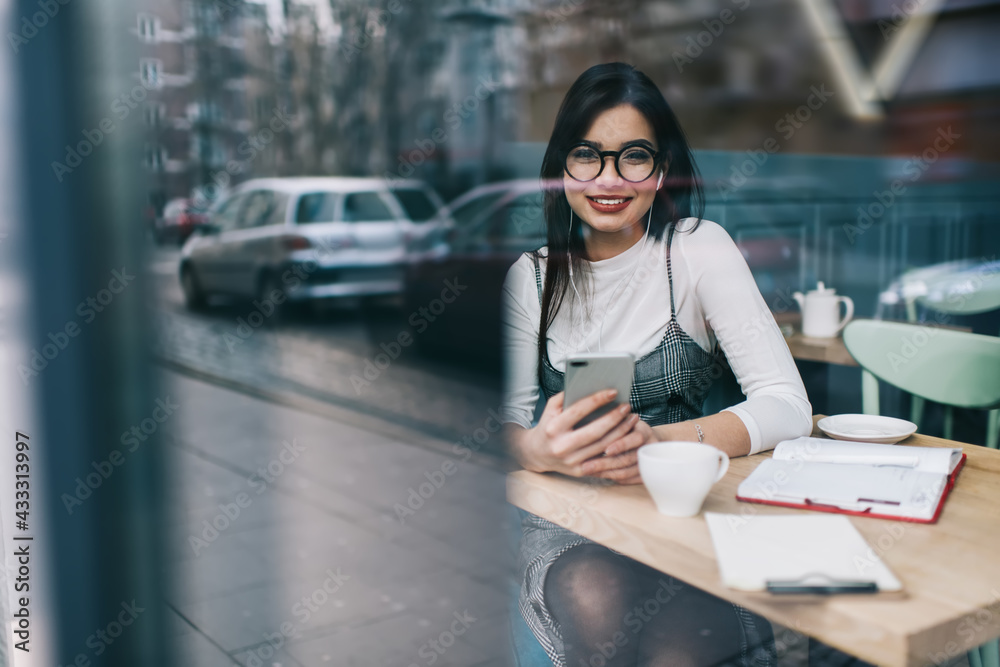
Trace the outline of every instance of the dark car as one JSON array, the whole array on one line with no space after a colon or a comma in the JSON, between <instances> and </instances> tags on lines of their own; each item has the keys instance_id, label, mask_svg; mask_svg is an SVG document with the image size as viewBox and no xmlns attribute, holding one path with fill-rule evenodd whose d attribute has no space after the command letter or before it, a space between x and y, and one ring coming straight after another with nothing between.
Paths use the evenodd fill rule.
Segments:
<instances>
[{"instance_id":1,"label":"dark car","mask_svg":"<svg viewBox=\"0 0 1000 667\"><path fill-rule=\"evenodd\" d=\"M508 270L523 252L536 249L546 244L546 233L539 181L510 182L485 186L465 195L447 210L454 220L454 228L447 231L445 238L429 241L430 245L438 245L437 251L415 252L408 268L405 293L405 308L419 348L426 353L463 361L477 361L494 370L499 368L501 357L501 289Z\"/></svg>"}]
</instances>

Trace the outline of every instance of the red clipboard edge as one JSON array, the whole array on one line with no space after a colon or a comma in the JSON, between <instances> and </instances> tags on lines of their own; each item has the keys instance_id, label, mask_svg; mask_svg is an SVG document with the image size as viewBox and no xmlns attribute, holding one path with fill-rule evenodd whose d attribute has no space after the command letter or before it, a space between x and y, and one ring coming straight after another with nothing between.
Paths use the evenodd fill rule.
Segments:
<instances>
[{"instance_id":1,"label":"red clipboard edge","mask_svg":"<svg viewBox=\"0 0 1000 667\"><path fill-rule=\"evenodd\" d=\"M930 524L937 522L943 509L944 504L956 482L957 476L966 463L967 455L963 452L961 459L949 477L933 516L929 519L925 519L881 514L865 511L846 510L829 505L802 503L794 503L753 498L741 497L737 492L736 497L737 501L807 510L850 515L855 516L885 519L906 522Z\"/></svg>"}]
</instances>

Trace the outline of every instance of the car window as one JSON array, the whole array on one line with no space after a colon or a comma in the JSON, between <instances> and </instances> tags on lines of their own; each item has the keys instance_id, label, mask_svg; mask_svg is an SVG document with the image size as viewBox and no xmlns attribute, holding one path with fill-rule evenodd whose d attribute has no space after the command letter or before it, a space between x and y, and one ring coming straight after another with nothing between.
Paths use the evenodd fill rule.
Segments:
<instances>
[{"instance_id":1,"label":"car window","mask_svg":"<svg viewBox=\"0 0 1000 667\"><path fill-rule=\"evenodd\" d=\"M270 199L268 191L255 191L247 195L247 201L239 217L239 228L244 229L252 228L262 225L270 210Z\"/></svg>"},{"instance_id":2,"label":"car window","mask_svg":"<svg viewBox=\"0 0 1000 667\"><path fill-rule=\"evenodd\" d=\"M379 221L391 220L393 216L377 192L360 192L348 194L344 200L343 221L348 222Z\"/></svg>"},{"instance_id":3,"label":"car window","mask_svg":"<svg viewBox=\"0 0 1000 667\"><path fill-rule=\"evenodd\" d=\"M503 196L506 192L498 192L478 197L455 209L452 214L453 219L458 227L467 226L473 224L476 218L485 211Z\"/></svg>"},{"instance_id":4,"label":"car window","mask_svg":"<svg viewBox=\"0 0 1000 667\"><path fill-rule=\"evenodd\" d=\"M541 192L521 195L503 206L490 217L488 236L492 239L505 242L533 241L546 238L546 231L542 201Z\"/></svg>"},{"instance_id":5,"label":"car window","mask_svg":"<svg viewBox=\"0 0 1000 667\"><path fill-rule=\"evenodd\" d=\"M212 215L212 223L219 226L220 230L231 230L237 228L237 223L241 209L246 201L248 195L242 194L238 194L221 203Z\"/></svg>"},{"instance_id":6,"label":"car window","mask_svg":"<svg viewBox=\"0 0 1000 667\"><path fill-rule=\"evenodd\" d=\"M245 229L284 223L285 206L287 206L288 196L282 193L278 193L268 190L259 190L249 194L247 202L242 212L239 216L240 227Z\"/></svg>"},{"instance_id":7,"label":"car window","mask_svg":"<svg viewBox=\"0 0 1000 667\"><path fill-rule=\"evenodd\" d=\"M432 218L438 210L426 192L419 189L411 188L409 189L393 189L392 191L402 206L410 220L416 222L423 222Z\"/></svg>"},{"instance_id":8,"label":"car window","mask_svg":"<svg viewBox=\"0 0 1000 667\"><path fill-rule=\"evenodd\" d=\"M286 213L290 196L285 193L271 191L271 208L269 213L263 223L265 225L280 225L285 223Z\"/></svg>"},{"instance_id":9,"label":"car window","mask_svg":"<svg viewBox=\"0 0 1000 667\"><path fill-rule=\"evenodd\" d=\"M297 207L295 219L297 223L302 224L330 222L334 221L334 209L337 195L335 193L319 192L305 194L300 197Z\"/></svg>"}]
</instances>

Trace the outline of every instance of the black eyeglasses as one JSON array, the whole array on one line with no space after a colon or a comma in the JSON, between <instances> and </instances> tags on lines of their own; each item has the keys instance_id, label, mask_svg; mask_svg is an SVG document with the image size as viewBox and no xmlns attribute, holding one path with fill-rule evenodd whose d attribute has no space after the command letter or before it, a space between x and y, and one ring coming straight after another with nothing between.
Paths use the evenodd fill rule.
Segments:
<instances>
[{"instance_id":1,"label":"black eyeglasses","mask_svg":"<svg viewBox=\"0 0 1000 667\"><path fill-rule=\"evenodd\" d=\"M570 148L566 153L565 170L576 181L587 182L596 179L603 171L607 157L613 157L617 173L625 180L631 182L640 182L649 178L655 171L659 154L640 144L627 145L619 151L599 151L590 144L583 142Z\"/></svg>"}]
</instances>

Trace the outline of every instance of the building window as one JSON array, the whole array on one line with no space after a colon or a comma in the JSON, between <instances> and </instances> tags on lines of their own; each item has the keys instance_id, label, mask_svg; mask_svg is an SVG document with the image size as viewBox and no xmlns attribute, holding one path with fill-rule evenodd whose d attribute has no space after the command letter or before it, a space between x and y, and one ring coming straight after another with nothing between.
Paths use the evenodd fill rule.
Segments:
<instances>
[{"instance_id":1,"label":"building window","mask_svg":"<svg viewBox=\"0 0 1000 667\"><path fill-rule=\"evenodd\" d=\"M226 153L219 138L213 134L207 134L199 133L192 136L191 149L191 157L195 162L212 167L217 166L222 166L226 160Z\"/></svg>"},{"instance_id":2,"label":"building window","mask_svg":"<svg viewBox=\"0 0 1000 667\"><path fill-rule=\"evenodd\" d=\"M143 164L149 169L153 171L162 171L167 161L167 153L166 149L158 145L147 144L144 149Z\"/></svg>"},{"instance_id":3,"label":"building window","mask_svg":"<svg viewBox=\"0 0 1000 667\"><path fill-rule=\"evenodd\" d=\"M163 103L159 102L148 102L144 108L144 118L147 126L154 127L158 127L162 125L165 115L165 107Z\"/></svg>"},{"instance_id":4,"label":"building window","mask_svg":"<svg viewBox=\"0 0 1000 667\"><path fill-rule=\"evenodd\" d=\"M148 42L156 42L158 37L159 27L159 18L153 15L147 14L138 14L138 34L141 41Z\"/></svg>"},{"instance_id":5,"label":"building window","mask_svg":"<svg viewBox=\"0 0 1000 667\"><path fill-rule=\"evenodd\" d=\"M159 88L161 84L162 68L162 61L158 59L142 59L140 62L140 79L143 85L148 88Z\"/></svg>"}]
</instances>

